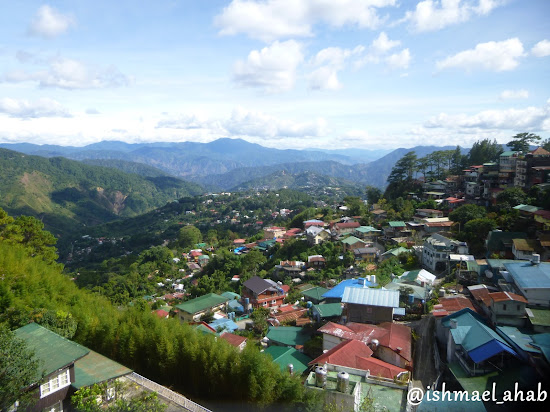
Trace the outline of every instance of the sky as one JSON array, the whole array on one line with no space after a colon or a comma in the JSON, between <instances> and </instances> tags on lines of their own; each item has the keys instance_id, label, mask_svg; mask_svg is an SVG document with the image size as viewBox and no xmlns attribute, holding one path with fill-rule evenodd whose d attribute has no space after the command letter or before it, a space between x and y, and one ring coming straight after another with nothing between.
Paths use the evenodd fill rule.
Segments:
<instances>
[{"instance_id":1,"label":"sky","mask_svg":"<svg viewBox=\"0 0 550 412\"><path fill-rule=\"evenodd\" d=\"M384 149L422 145L457 145L468 147L485 137L506 144L516 133L533 132L545 139L550 137L550 0L217 0L93 1L73 0L48 2L0 0L0 142L80 146L108 139L128 142L185 141L209 142L222 137L239 138L273 148Z\"/></svg>"}]
</instances>

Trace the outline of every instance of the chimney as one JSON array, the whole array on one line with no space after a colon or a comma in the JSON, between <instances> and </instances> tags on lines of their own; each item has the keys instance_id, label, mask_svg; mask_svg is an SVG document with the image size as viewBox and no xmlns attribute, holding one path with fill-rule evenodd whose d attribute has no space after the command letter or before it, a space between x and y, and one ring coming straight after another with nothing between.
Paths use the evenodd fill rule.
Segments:
<instances>
[{"instance_id":1,"label":"chimney","mask_svg":"<svg viewBox=\"0 0 550 412\"><path fill-rule=\"evenodd\" d=\"M533 253L535 254L532 254L531 264L533 265L537 265L540 264L540 254L539 254Z\"/></svg>"}]
</instances>

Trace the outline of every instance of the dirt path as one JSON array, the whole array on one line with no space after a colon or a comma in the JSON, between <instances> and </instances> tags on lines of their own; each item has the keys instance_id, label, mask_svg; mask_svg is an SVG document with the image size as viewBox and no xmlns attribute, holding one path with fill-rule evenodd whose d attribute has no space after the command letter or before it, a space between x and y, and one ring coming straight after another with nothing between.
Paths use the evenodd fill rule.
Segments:
<instances>
[{"instance_id":1,"label":"dirt path","mask_svg":"<svg viewBox=\"0 0 550 412\"><path fill-rule=\"evenodd\" d=\"M413 363L413 386L425 389L428 385L431 387L438 377L438 371L435 366L434 354L434 350L437 350L434 334L435 330L435 319L431 316L426 316L419 321L411 322L410 326L415 331L419 338L415 341Z\"/></svg>"}]
</instances>

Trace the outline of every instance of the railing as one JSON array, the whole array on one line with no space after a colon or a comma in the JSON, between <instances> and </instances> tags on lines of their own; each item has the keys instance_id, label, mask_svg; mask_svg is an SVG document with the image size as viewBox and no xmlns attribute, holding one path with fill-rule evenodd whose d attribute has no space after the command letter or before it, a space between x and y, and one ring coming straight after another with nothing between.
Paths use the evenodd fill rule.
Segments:
<instances>
[{"instance_id":1,"label":"railing","mask_svg":"<svg viewBox=\"0 0 550 412\"><path fill-rule=\"evenodd\" d=\"M169 400L186 409L192 412L211 412L210 410L165 387L142 376L134 372L126 376L129 379L148 389L158 393L158 395Z\"/></svg>"}]
</instances>

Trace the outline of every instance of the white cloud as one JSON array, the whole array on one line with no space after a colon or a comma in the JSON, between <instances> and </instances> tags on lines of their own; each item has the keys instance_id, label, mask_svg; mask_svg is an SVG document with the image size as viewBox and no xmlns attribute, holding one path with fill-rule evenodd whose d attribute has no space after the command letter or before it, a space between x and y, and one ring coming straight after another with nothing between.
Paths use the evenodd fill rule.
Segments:
<instances>
[{"instance_id":1,"label":"white cloud","mask_svg":"<svg viewBox=\"0 0 550 412\"><path fill-rule=\"evenodd\" d=\"M473 115L460 114L458 115L451 115L444 113L430 119L425 123L424 127L433 128L470 129L472 128L514 130L519 131L541 130L550 131L550 99L544 107L535 107L531 106L523 109L489 110L483 111Z\"/></svg>"},{"instance_id":2,"label":"white cloud","mask_svg":"<svg viewBox=\"0 0 550 412\"><path fill-rule=\"evenodd\" d=\"M449 0L426 0L418 3L415 10L407 12L403 21L408 21L414 31L421 32L439 30L448 26L464 22L469 20L474 16L480 16L489 14L494 9L505 3L501 0L479 0L477 3L473 1Z\"/></svg>"},{"instance_id":3,"label":"white cloud","mask_svg":"<svg viewBox=\"0 0 550 412\"><path fill-rule=\"evenodd\" d=\"M550 55L550 41L549 41L545 39L537 43L531 50L531 54L537 57L545 57Z\"/></svg>"},{"instance_id":4,"label":"white cloud","mask_svg":"<svg viewBox=\"0 0 550 412\"><path fill-rule=\"evenodd\" d=\"M379 36L372 42L372 47L375 53L380 54L384 53L390 50L395 47L399 46L402 43L398 40L390 40L385 32L381 32Z\"/></svg>"},{"instance_id":5,"label":"white cloud","mask_svg":"<svg viewBox=\"0 0 550 412\"><path fill-rule=\"evenodd\" d=\"M411 58L410 54L409 49L405 49L400 52L391 55L386 57L385 60L389 67L395 69L408 69Z\"/></svg>"},{"instance_id":6,"label":"white cloud","mask_svg":"<svg viewBox=\"0 0 550 412\"><path fill-rule=\"evenodd\" d=\"M338 78L338 72L344 69L348 60L353 57L360 55L364 51L364 47L360 45L352 49L343 49L336 47L325 48L318 52L311 62L315 66L320 66L309 74L309 88L315 90L339 90L342 86Z\"/></svg>"},{"instance_id":7,"label":"white cloud","mask_svg":"<svg viewBox=\"0 0 550 412\"><path fill-rule=\"evenodd\" d=\"M5 73L2 80L6 82L15 83L29 81L33 81L38 82L38 86L46 88L51 87L65 89L90 89L107 88L125 86L130 83L130 79L119 71L116 67L112 66L102 68L84 64L83 62L65 58L57 57L49 60L48 69L32 72L18 70Z\"/></svg>"},{"instance_id":8,"label":"white cloud","mask_svg":"<svg viewBox=\"0 0 550 412\"><path fill-rule=\"evenodd\" d=\"M244 87L256 87L261 88L268 92L278 92L292 89L294 85L296 76L296 68L303 60L302 48L301 44L293 40L282 42L275 42L271 45L260 50L252 50L245 61L240 60L234 65L233 78L236 83Z\"/></svg>"},{"instance_id":9,"label":"white cloud","mask_svg":"<svg viewBox=\"0 0 550 412\"><path fill-rule=\"evenodd\" d=\"M240 33L268 42L278 39L293 37L308 37L313 35L313 26L318 23L325 23L333 27L342 27L346 25L352 25L362 28L376 29L385 20L378 15L378 9L396 5L396 0L342 0L338 1L330 0L268 0L264 1L248 0L233 0L214 20L215 25L220 28L220 35L234 35Z\"/></svg>"},{"instance_id":10,"label":"white cloud","mask_svg":"<svg viewBox=\"0 0 550 412\"><path fill-rule=\"evenodd\" d=\"M4 113L11 117L27 119L31 118L50 117L72 117L68 110L62 106L59 102L51 99L45 98L40 99L34 102L22 99L2 98L4 99L0 99L0 113Z\"/></svg>"},{"instance_id":11,"label":"white cloud","mask_svg":"<svg viewBox=\"0 0 550 412\"><path fill-rule=\"evenodd\" d=\"M436 63L437 68L441 70L455 67L464 69L468 71L475 69L482 69L496 72L514 70L519 64L519 59L525 55L522 43L518 38L512 38L507 40L499 42L492 41L485 43L480 43L473 49L463 51L456 54Z\"/></svg>"},{"instance_id":12,"label":"white cloud","mask_svg":"<svg viewBox=\"0 0 550 412\"><path fill-rule=\"evenodd\" d=\"M28 31L30 34L46 38L50 38L55 37L67 31L70 27L75 25L75 19L70 15L66 14L62 14L53 8L47 5L44 5L39 8L30 25Z\"/></svg>"},{"instance_id":13,"label":"white cloud","mask_svg":"<svg viewBox=\"0 0 550 412\"><path fill-rule=\"evenodd\" d=\"M526 99L530 96L528 91L524 89L519 89L521 90L505 90L500 94L499 98L500 100L521 99Z\"/></svg>"}]
</instances>

